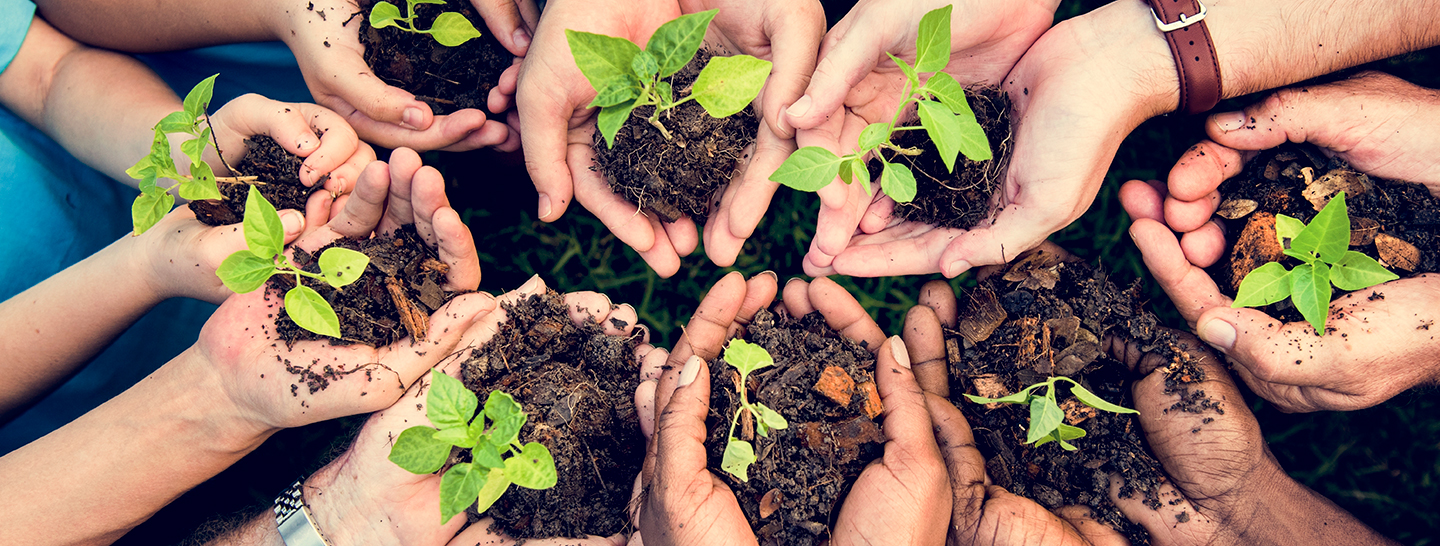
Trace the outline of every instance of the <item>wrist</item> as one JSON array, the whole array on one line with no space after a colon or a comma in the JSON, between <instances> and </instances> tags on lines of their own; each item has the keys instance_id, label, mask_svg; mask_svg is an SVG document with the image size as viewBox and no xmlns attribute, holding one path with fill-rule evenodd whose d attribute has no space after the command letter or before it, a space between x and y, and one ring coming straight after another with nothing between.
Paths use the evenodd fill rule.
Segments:
<instances>
[{"instance_id":1,"label":"wrist","mask_svg":"<svg viewBox=\"0 0 1440 546\"><path fill-rule=\"evenodd\" d=\"M1128 0L1108 4L1081 16L1061 22L1053 30L1063 29L1073 34L1078 47L1076 53L1100 62L1103 66L1080 68L1093 73L1093 77L1110 79L1126 89L1113 90L1133 98L1133 108L1127 113L1134 117L1127 125L1133 128L1146 119L1176 110L1179 98L1179 81L1174 58L1164 36L1155 25L1153 13L1143 0ZM1074 62L1076 59L1056 59L1062 62Z\"/></svg>"},{"instance_id":2,"label":"wrist","mask_svg":"<svg viewBox=\"0 0 1440 546\"><path fill-rule=\"evenodd\" d=\"M203 406L203 419L198 420L207 428L205 435L215 450L243 454L249 453L280 429L265 423L243 407L224 387L225 382L219 370L225 367L208 359L206 353L196 345L183 352L167 366L174 368L174 374L189 391L196 393L196 400L204 400L196 405Z\"/></svg>"}]
</instances>

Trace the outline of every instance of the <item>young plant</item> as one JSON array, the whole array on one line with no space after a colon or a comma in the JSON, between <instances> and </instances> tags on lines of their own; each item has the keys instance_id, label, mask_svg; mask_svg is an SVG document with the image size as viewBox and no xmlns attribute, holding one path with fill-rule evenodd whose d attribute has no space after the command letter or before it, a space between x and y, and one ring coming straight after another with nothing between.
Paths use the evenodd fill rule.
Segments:
<instances>
[{"instance_id":1,"label":"young plant","mask_svg":"<svg viewBox=\"0 0 1440 546\"><path fill-rule=\"evenodd\" d=\"M966 399L978 404L1000 403L1023 404L1028 405L1030 409L1030 421L1026 443L1033 444L1037 447L1055 440L1063 449L1069 451L1077 450L1068 441L1083 437L1087 434L1083 429L1063 423L1064 413L1056 401L1056 381L1064 381L1071 384L1070 392L1082 403L1095 409L1122 414L1137 414L1135 410L1109 403L1071 379L1061 376L1053 376L1046 381L1029 386L1016 393L1003 397L994 399L965 394ZM1038 395L1033 392L1040 387L1046 387L1045 395Z\"/></svg>"},{"instance_id":2,"label":"young plant","mask_svg":"<svg viewBox=\"0 0 1440 546\"><path fill-rule=\"evenodd\" d=\"M261 287L274 274L290 274L295 276L295 286L287 292L284 298L284 306L287 313L298 326L314 333L336 338L340 337L338 317L329 303L315 290L302 284L302 278L320 279L338 290L360 278L368 265L370 258L361 252L337 247L325 250L318 259L321 274L306 272L293 265L283 253L284 228L275 207L252 184L249 188L243 219L243 227L248 249L235 252L225 259L217 269L217 275L228 288L237 293L247 293Z\"/></svg>"},{"instance_id":3,"label":"young plant","mask_svg":"<svg viewBox=\"0 0 1440 546\"><path fill-rule=\"evenodd\" d=\"M916 178L909 168L895 160L900 156L916 156L922 153L921 148L897 146L891 139L895 132L924 128L950 172L954 171L957 155L962 153L974 162L992 159L989 142L967 101L963 87L951 76L941 71L950 61L951 5L924 14L921 20L916 45L917 57L915 66L887 53L906 76L904 97L890 121L873 123L862 129L855 152L839 157L822 147L808 146L796 151L770 176L770 180L801 191L814 192L829 184L838 176L847 184L858 181L869 194L871 179L866 163L867 156L878 158L883 165L880 182L883 191L897 202L910 202L916 196ZM898 127L900 117L911 103L916 103L921 126ZM919 73L934 73L922 86Z\"/></svg>"},{"instance_id":4,"label":"young plant","mask_svg":"<svg viewBox=\"0 0 1440 546\"><path fill-rule=\"evenodd\" d=\"M157 223L174 206L175 198L170 192L178 187L180 197L188 200L223 199L216 182L252 182L256 177L216 177L211 167L202 159L203 151L212 142L213 132L206 114L218 73L199 82L187 95L183 102L183 110L171 113L154 126L154 135L150 153L128 169L125 174L138 180L138 188L141 192L132 205L132 219L135 235L139 235ZM191 162L189 175L180 174L172 157L168 134L184 133L196 137L181 143L181 149ZM160 178L176 182L168 186L161 186L157 182Z\"/></svg>"},{"instance_id":5,"label":"young plant","mask_svg":"<svg viewBox=\"0 0 1440 546\"><path fill-rule=\"evenodd\" d=\"M439 470L449 459L453 446L471 450L472 462L453 465L441 476L440 493L441 524L478 502L477 511L482 514L501 497L512 483L529 489L542 490L555 486L558 479L552 455L543 444L532 442L521 445L517 438L528 416L510 394L492 390L481 412L477 415L478 397L458 380L437 370L432 370L430 390L427 395L426 413L434 427L421 425L405 429L394 442L388 459L413 474L430 474Z\"/></svg>"},{"instance_id":6,"label":"young plant","mask_svg":"<svg viewBox=\"0 0 1440 546\"><path fill-rule=\"evenodd\" d=\"M723 355L724 359L739 372L740 378L737 387L740 403L732 418L727 436L728 440L722 459L721 468L742 481L748 481L748 467L757 460L752 443L735 438L735 430L742 412L750 412L755 418L756 432L764 437L769 437L770 430L787 429L788 423L784 417L759 402L752 403L748 401L746 384L749 375L756 370L774 365L773 357L762 347L736 338L728 344Z\"/></svg>"},{"instance_id":7,"label":"young plant","mask_svg":"<svg viewBox=\"0 0 1440 546\"><path fill-rule=\"evenodd\" d=\"M446 47L456 47L474 38L478 38L482 35L467 18L456 12L444 12L439 15L428 30L417 29L414 25L416 5L431 4L445 5L445 0L406 0L408 16L402 17L399 8L394 4L384 1L377 2L372 8L369 18L369 23L375 30L392 26L405 31L420 34L428 34L437 42Z\"/></svg>"},{"instance_id":8,"label":"young plant","mask_svg":"<svg viewBox=\"0 0 1440 546\"><path fill-rule=\"evenodd\" d=\"M686 66L697 53L710 23L719 10L711 10L682 16L660 26L652 35L644 50L626 39L566 29L566 34L572 55L582 73L598 93L588 107L600 107L597 124L609 147L613 147L615 136L634 109L643 106L655 106L647 121L668 140L673 137L660 120L661 114L694 99L713 117L724 118L740 112L756 98L771 70L772 63L747 55L711 58L690 87L688 95L676 101L672 84L665 80Z\"/></svg>"},{"instance_id":9,"label":"young plant","mask_svg":"<svg viewBox=\"0 0 1440 546\"><path fill-rule=\"evenodd\" d=\"M1314 328L1317 335L1323 335L1328 316L1332 285L1344 291L1359 290L1400 278L1375 260L1359 252L1349 250L1351 227L1345 193L1341 191L1329 201L1308 225L1298 219L1282 214L1276 214L1276 232L1284 254L1304 262L1289 271L1278 262L1267 263L1251 271L1242 280L1232 307L1257 307L1272 304L1290 298L1296 308Z\"/></svg>"}]
</instances>

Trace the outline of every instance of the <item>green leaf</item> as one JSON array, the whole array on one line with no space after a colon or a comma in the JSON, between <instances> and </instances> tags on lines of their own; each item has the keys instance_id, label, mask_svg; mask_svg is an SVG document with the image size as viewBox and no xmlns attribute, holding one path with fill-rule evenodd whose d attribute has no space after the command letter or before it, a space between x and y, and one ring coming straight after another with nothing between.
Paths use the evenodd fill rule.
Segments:
<instances>
[{"instance_id":1,"label":"green leaf","mask_svg":"<svg viewBox=\"0 0 1440 546\"><path fill-rule=\"evenodd\" d=\"M950 112L949 108L937 102L926 100L921 100L917 102L920 120L928 135L936 147L949 172L953 172L956 158L960 151L960 145L961 135L963 130L957 117Z\"/></svg>"},{"instance_id":2,"label":"green leaf","mask_svg":"<svg viewBox=\"0 0 1440 546\"><path fill-rule=\"evenodd\" d=\"M329 303L314 290L306 286L298 285L286 293L284 300L286 312L298 326L314 333L339 339L340 334L338 317Z\"/></svg>"},{"instance_id":3,"label":"green leaf","mask_svg":"<svg viewBox=\"0 0 1440 546\"><path fill-rule=\"evenodd\" d=\"M1292 301L1296 308L1315 329L1318 335L1323 334L1328 315L1331 288L1330 287L1329 268L1322 262L1317 261L1313 264L1303 264L1294 268L1291 273L1292 281Z\"/></svg>"},{"instance_id":4,"label":"green leaf","mask_svg":"<svg viewBox=\"0 0 1440 546\"><path fill-rule=\"evenodd\" d=\"M420 5L425 4L444 5L446 3L445 0L407 0L411 7Z\"/></svg>"},{"instance_id":5,"label":"green leaf","mask_svg":"<svg viewBox=\"0 0 1440 546\"><path fill-rule=\"evenodd\" d=\"M898 163L886 162L882 171L881 184L882 190L895 201L901 203L907 203L913 200L916 194L916 181L912 172L906 167Z\"/></svg>"},{"instance_id":6,"label":"green leaf","mask_svg":"<svg viewBox=\"0 0 1440 546\"><path fill-rule=\"evenodd\" d=\"M815 146L807 146L792 153L787 159L768 179L799 191L815 192L831 183L838 175L841 159L828 150Z\"/></svg>"},{"instance_id":7,"label":"green leaf","mask_svg":"<svg viewBox=\"0 0 1440 546\"><path fill-rule=\"evenodd\" d=\"M459 380L432 368L430 389L427 395L426 414L432 424L441 429L466 427L479 406L478 397Z\"/></svg>"},{"instance_id":8,"label":"green leaf","mask_svg":"<svg viewBox=\"0 0 1440 546\"><path fill-rule=\"evenodd\" d=\"M854 169L855 171L854 163L848 159L843 159L840 164L838 174L841 180L847 184L852 184L854 177Z\"/></svg>"},{"instance_id":9,"label":"green leaf","mask_svg":"<svg viewBox=\"0 0 1440 546\"><path fill-rule=\"evenodd\" d=\"M913 89L919 86L918 76L914 68L903 60L887 52L887 56L900 67Z\"/></svg>"},{"instance_id":10,"label":"green leaf","mask_svg":"<svg viewBox=\"0 0 1440 546\"><path fill-rule=\"evenodd\" d=\"M1249 307L1258 307L1273 304L1291 296L1292 279L1291 272L1286 270L1284 266L1277 262L1269 262L1253 270L1244 277L1240 285L1233 303L1232 308Z\"/></svg>"},{"instance_id":11,"label":"green leaf","mask_svg":"<svg viewBox=\"0 0 1440 546\"><path fill-rule=\"evenodd\" d=\"M602 108L597 117L597 127L604 137L608 147L613 148L615 136L623 126L634 106L635 100L628 100L616 105Z\"/></svg>"},{"instance_id":12,"label":"green leaf","mask_svg":"<svg viewBox=\"0 0 1440 546\"><path fill-rule=\"evenodd\" d=\"M999 398L988 398L967 394L963 394L967 399L974 403L980 404L999 403L1009 403L1018 404L1025 403L1029 397L1029 390L1023 390L1019 392Z\"/></svg>"},{"instance_id":13,"label":"green leaf","mask_svg":"<svg viewBox=\"0 0 1440 546\"><path fill-rule=\"evenodd\" d=\"M926 13L920 21L916 44L917 58L915 69L919 72L938 72L944 69L950 61L951 29L951 19L952 5L947 5L941 8Z\"/></svg>"},{"instance_id":14,"label":"green leaf","mask_svg":"<svg viewBox=\"0 0 1440 546\"><path fill-rule=\"evenodd\" d=\"M1359 290L1400 278L1397 274L1390 271L1375 260L1361 253L1353 251L1347 251L1330 269L1330 280L1334 285L1342 290L1351 291Z\"/></svg>"},{"instance_id":15,"label":"green leaf","mask_svg":"<svg viewBox=\"0 0 1440 546\"><path fill-rule=\"evenodd\" d=\"M724 118L738 113L751 103L758 95L771 71L772 63L747 55L739 55L728 57L712 57L710 61L702 70L692 86L691 96L704 107L711 116L717 118Z\"/></svg>"},{"instance_id":16,"label":"green leaf","mask_svg":"<svg viewBox=\"0 0 1440 546\"><path fill-rule=\"evenodd\" d=\"M862 131L858 140L858 147L862 153L871 150L888 141L893 128L890 123L882 122L878 122L866 126Z\"/></svg>"},{"instance_id":17,"label":"green leaf","mask_svg":"<svg viewBox=\"0 0 1440 546\"><path fill-rule=\"evenodd\" d=\"M442 525L454 516L463 512L470 506L476 503L482 487L486 484L489 473L482 469L476 469L469 463L460 463L447 470L441 478L440 491L440 505L442 520Z\"/></svg>"},{"instance_id":18,"label":"green leaf","mask_svg":"<svg viewBox=\"0 0 1440 546\"><path fill-rule=\"evenodd\" d=\"M1326 263L1336 263L1348 250L1351 229L1344 192L1342 191L1333 197L1301 232L1292 239L1290 248L1298 252L1313 253Z\"/></svg>"},{"instance_id":19,"label":"green leaf","mask_svg":"<svg viewBox=\"0 0 1440 546\"><path fill-rule=\"evenodd\" d=\"M178 188L180 197L189 200L214 200L225 199L218 189L213 171L206 162L192 164L190 171L192 178L182 179Z\"/></svg>"},{"instance_id":20,"label":"green leaf","mask_svg":"<svg viewBox=\"0 0 1440 546\"><path fill-rule=\"evenodd\" d=\"M692 60L702 43L709 25L718 12L718 8L706 11L685 15L661 25L651 36L645 48L658 62L658 77L667 77L677 72Z\"/></svg>"},{"instance_id":21,"label":"green leaf","mask_svg":"<svg viewBox=\"0 0 1440 546\"><path fill-rule=\"evenodd\" d=\"M640 90L632 78L627 76L613 81L609 86L599 92L587 107L612 107L634 99L639 96Z\"/></svg>"},{"instance_id":22,"label":"green leaf","mask_svg":"<svg viewBox=\"0 0 1440 546\"><path fill-rule=\"evenodd\" d=\"M1037 396L1030 399L1030 421L1026 443L1033 443L1048 435L1057 428L1063 420L1064 414L1052 398L1045 396Z\"/></svg>"},{"instance_id":23,"label":"green leaf","mask_svg":"<svg viewBox=\"0 0 1440 546\"><path fill-rule=\"evenodd\" d=\"M1283 248L1289 248L1288 240L1292 239L1307 227L1301 220L1284 214L1276 214L1276 228L1277 236Z\"/></svg>"},{"instance_id":24,"label":"green leaf","mask_svg":"<svg viewBox=\"0 0 1440 546\"><path fill-rule=\"evenodd\" d=\"M787 428L788 424L787 420L777 412L769 408L763 404L757 402L754 405L760 421L769 427L778 430Z\"/></svg>"},{"instance_id":25,"label":"green leaf","mask_svg":"<svg viewBox=\"0 0 1440 546\"><path fill-rule=\"evenodd\" d=\"M208 143L208 140L203 140L199 137L181 142L181 150L191 161L193 165L204 162L202 155L205 147Z\"/></svg>"},{"instance_id":26,"label":"green leaf","mask_svg":"<svg viewBox=\"0 0 1440 546\"><path fill-rule=\"evenodd\" d=\"M741 339L732 339L725 349L723 355L724 360L739 371L742 377L746 377L755 370L774 365L773 357L764 348Z\"/></svg>"},{"instance_id":27,"label":"green leaf","mask_svg":"<svg viewBox=\"0 0 1440 546\"><path fill-rule=\"evenodd\" d=\"M470 432L468 427L449 427L438 430L434 435L435 439L463 448L472 448L476 446L478 442L476 438Z\"/></svg>"},{"instance_id":28,"label":"green leaf","mask_svg":"<svg viewBox=\"0 0 1440 546\"><path fill-rule=\"evenodd\" d=\"M728 443L722 458L721 469L743 481L748 482L748 466L757 460L752 445L748 442L732 439Z\"/></svg>"},{"instance_id":29,"label":"green leaf","mask_svg":"<svg viewBox=\"0 0 1440 546\"><path fill-rule=\"evenodd\" d=\"M634 76L630 64L640 50L635 44L624 39L567 29L565 34L577 66L596 91L610 87L611 82Z\"/></svg>"},{"instance_id":30,"label":"green leaf","mask_svg":"<svg viewBox=\"0 0 1440 546\"><path fill-rule=\"evenodd\" d=\"M413 474L430 474L439 470L450 456L451 445L435 439L436 429L426 426L415 426L405 430L396 438L388 458L391 462Z\"/></svg>"},{"instance_id":31,"label":"green leaf","mask_svg":"<svg viewBox=\"0 0 1440 546\"><path fill-rule=\"evenodd\" d=\"M505 475L515 484L529 489L538 490L548 489L556 485L558 479L553 458L547 447L537 442L530 442L524 445L520 453L505 460Z\"/></svg>"},{"instance_id":32,"label":"green leaf","mask_svg":"<svg viewBox=\"0 0 1440 546\"><path fill-rule=\"evenodd\" d=\"M512 396L505 392L496 390L491 392L485 403L484 412L492 423L491 428L492 443L498 446L508 445L516 441L520 431L527 419L522 407Z\"/></svg>"},{"instance_id":33,"label":"green leaf","mask_svg":"<svg viewBox=\"0 0 1440 546\"><path fill-rule=\"evenodd\" d=\"M398 7L388 2L382 1L377 3L373 6L369 16L369 24L374 28L378 29L390 26L399 26L396 21L403 18Z\"/></svg>"},{"instance_id":34,"label":"green leaf","mask_svg":"<svg viewBox=\"0 0 1440 546\"><path fill-rule=\"evenodd\" d=\"M260 192L253 184L248 189L245 210L243 216L244 233L248 248L258 256L266 257L278 255L283 251L284 228L275 208Z\"/></svg>"},{"instance_id":35,"label":"green leaf","mask_svg":"<svg viewBox=\"0 0 1440 546\"><path fill-rule=\"evenodd\" d=\"M662 105L669 105L674 103L674 98L673 87L671 83L667 81L658 81L655 85L654 90L655 94L659 97Z\"/></svg>"},{"instance_id":36,"label":"green leaf","mask_svg":"<svg viewBox=\"0 0 1440 546\"><path fill-rule=\"evenodd\" d=\"M327 283L336 288L341 288L358 280L365 271L370 260L368 256L363 253L350 249L338 247L333 247L323 251L318 260L318 264Z\"/></svg>"},{"instance_id":37,"label":"green leaf","mask_svg":"<svg viewBox=\"0 0 1440 546\"><path fill-rule=\"evenodd\" d=\"M179 133L188 132L192 129L196 122L196 116L184 111L177 111L169 114L158 123L155 127L156 131L162 133Z\"/></svg>"},{"instance_id":38,"label":"green leaf","mask_svg":"<svg viewBox=\"0 0 1440 546\"><path fill-rule=\"evenodd\" d=\"M219 74L215 74L203 80L190 90L183 102L184 110L191 118L191 127L200 118L205 115L212 98L214 84Z\"/></svg>"},{"instance_id":39,"label":"green leaf","mask_svg":"<svg viewBox=\"0 0 1440 546\"><path fill-rule=\"evenodd\" d=\"M631 68L637 77L643 80L653 80L659 69L657 62L653 55L646 51L639 51L631 61Z\"/></svg>"},{"instance_id":40,"label":"green leaf","mask_svg":"<svg viewBox=\"0 0 1440 546\"><path fill-rule=\"evenodd\" d=\"M488 468L505 468L505 462L495 444L487 442L477 442L476 446L471 452L474 464Z\"/></svg>"},{"instance_id":41,"label":"green leaf","mask_svg":"<svg viewBox=\"0 0 1440 546\"><path fill-rule=\"evenodd\" d=\"M132 178L142 181L140 189L144 189L147 185L143 182L148 181L149 185L153 185L158 168L155 164L151 156L148 155L126 170L126 174Z\"/></svg>"},{"instance_id":42,"label":"green leaf","mask_svg":"<svg viewBox=\"0 0 1440 546\"><path fill-rule=\"evenodd\" d=\"M472 39L480 37L481 33L476 29L472 23L461 14L453 12L444 12L437 17L429 30L425 32L431 35L440 44L447 47L456 47Z\"/></svg>"},{"instance_id":43,"label":"green leaf","mask_svg":"<svg viewBox=\"0 0 1440 546\"><path fill-rule=\"evenodd\" d=\"M493 468L488 472L482 488L480 489L476 503L477 512L484 514L505 492L508 488L511 482L506 475L504 470L500 468Z\"/></svg>"},{"instance_id":44,"label":"green leaf","mask_svg":"<svg viewBox=\"0 0 1440 546\"><path fill-rule=\"evenodd\" d=\"M273 257L261 257L248 250L240 250L227 257L217 269L216 273L226 287L236 293L249 293L261 287L276 271L273 262Z\"/></svg>"},{"instance_id":45,"label":"green leaf","mask_svg":"<svg viewBox=\"0 0 1440 546\"><path fill-rule=\"evenodd\" d=\"M1086 436L1085 430L1080 428L1061 423L1058 428L1045 437L1035 442L1036 447L1040 446L1052 441L1057 441L1065 449L1069 451L1073 451L1077 448L1067 442L1067 440L1077 439Z\"/></svg>"},{"instance_id":46,"label":"green leaf","mask_svg":"<svg viewBox=\"0 0 1440 546\"><path fill-rule=\"evenodd\" d=\"M858 156L852 156L846 161L852 163L851 169L856 181L864 186L867 190L867 194L870 193L868 189L871 183L871 179L867 164Z\"/></svg>"},{"instance_id":47,"label":"green leaf","mask_svg":"<svg viewBox=\"0 0 1440 546\"><path fill-rule=\"evenodd\" d=\"M968 102L964 88L950 75L944 72L936 72L927 82L924 87L933 97L948 108L952 113L974 121L975 115Z\"/></svg>"},{"instance_id":48,"label":"green leaf","mask_svg":"<svg viewBox=\"0 0 1440 546\"><path fill-rule=\"evenodd\" d=\"M152 185L141 192L132 205L132 220L135 236L143 233L159 221L174 207L174 196L163 189Z\"/></svg>"},{"instance_id":49,"label":"green leaf","mask_svg":"<svg viewBox=\"0 0 1440 546\"><path fill-rule=\"evenodd\" d=\"M1071 394L1073 395L1084 404L1093 408L1119 414L1137 414L1138 411L1110 403L1072 380L1071 383ZM1073 439L1071 438L1060 438L1063 439Z\"/></svg>"}]
</instances>

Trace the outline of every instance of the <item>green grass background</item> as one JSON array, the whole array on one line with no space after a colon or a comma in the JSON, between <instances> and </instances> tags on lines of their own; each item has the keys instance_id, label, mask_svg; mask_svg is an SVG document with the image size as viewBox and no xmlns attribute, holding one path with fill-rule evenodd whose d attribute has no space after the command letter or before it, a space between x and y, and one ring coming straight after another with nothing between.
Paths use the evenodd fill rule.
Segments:
<instances>
[{"instance_id":1,"label":"green grass background","mask_svg":"<svg viewBox=\"0 0 1440 546\"><path fill-rule=\"evenodd\" d=\"M475 234L484 273L481 289L496 293L517 287L533 274L540 274L552 288L563 291L592 290L607 293L615 302L633 305L659 345L670 346L708 288L724 274L737 269L748 276L772 269L782 280L803 275L800 265L810 241L818 203L812 195L782 189L733 268L717 268L699 252L686 258L680 271L670 279L658 278L639 257L578 204L552 225L534 219L536 196L518 155L483 151L466 154L426 153L426 161L445 172L452 202ZM1440 520L1436 483L1440 468L1440 424L1433 389L1425 386L1369 410L1286 415L1246 392L1273 452L1287 471L1375 528L1407 545L1436 545ZM1169 301L1146 276L1143 263L1126 233L1130 222L1115 198L1119 185L1129 179L1162 178L1184 149L1203 138L1200 117L1170 116L1147 121L1122 143L1095 204L1083 217L1051 238L1081 257L1102 262L1121 285L1140 278L1151 308L1171 325L1183 327ZM122 543L174 542L213 514L265 506L293 479L317 469L332 451L343 448L363 416L283 432L232 469L204 485L125 538ZM871 313L887 332L896 333L921 284L938 276L873 279L837 278ZM1440 87L1440 52L1430 50L1370 65L1428 87ZM1073 0L1062 3L1057 20L1089 11L1104 2ZM848 10L848 2L827 2L832 24ZM1243 97L1224 102L1216 111L1241 108L1259 97ZM950 282L956 289L971 284L967 274Z\"/></svg>"}]
</instances>

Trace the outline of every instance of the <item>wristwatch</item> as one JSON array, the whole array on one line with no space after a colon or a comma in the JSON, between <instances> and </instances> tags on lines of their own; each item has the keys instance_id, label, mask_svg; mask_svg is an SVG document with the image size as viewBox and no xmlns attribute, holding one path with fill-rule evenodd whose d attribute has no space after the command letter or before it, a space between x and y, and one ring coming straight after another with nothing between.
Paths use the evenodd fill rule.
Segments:
<instances>
[{"instance_id":1,"label":"wristwatch","mask_svg":"<svg viewBox=\"0 0 1440 546\"><path fill-rule=\"evenodd\" d=\"M298 480L277 497L273 508L279 533L286 546L329 546L329 544L319 532L314 522L313 517L304 501L303 494L303 478Z\"/></svg>"},{"instance_id":2,"label":"wristwatch","mask_svg":"<svg viewBox=\"0 0 1440 546\"><path fill-rule=\"evenodd\" d=\"M1208 11L1202 0L1146 0L1151 9L1156 27L1165 37L1174 55L1180 86L1180 96L1177 111L1187 114L1204 112L1215 106L1221 97L1223 89L1217 55L1205 19Z\"/></svg>"}]
</instances>

